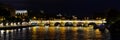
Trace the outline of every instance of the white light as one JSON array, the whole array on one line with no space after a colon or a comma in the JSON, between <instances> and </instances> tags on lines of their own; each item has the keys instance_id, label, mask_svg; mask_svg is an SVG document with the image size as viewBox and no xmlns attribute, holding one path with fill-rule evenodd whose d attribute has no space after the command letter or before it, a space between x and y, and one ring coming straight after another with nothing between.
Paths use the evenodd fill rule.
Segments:
<instances>
[{"instance_id":1,"label":"white light","mask_svg":"<svg viewBox=\"0 0 120 40\"><path fill-rule=\"evenodd\" d=\"M16 23L14 23L14 26L16 26Z\"/></svg>"},{"instance_id":2,"label":"white light","mask_svg":"<svg viewBox=\"0 0 120 40\"><path fill-rule=\"evenodd\" d=\"M55 27L58 29L59 27L59 25Z\"/></svg>"},{"instance_id":3,"label":"white light","mask_svg":"<svg viewBox=\"0 0 120 40\"><path fill-rule=\"evenodd\" d=\"M16 14L20 13L21 14L27 13L27 10L16 10L15 14L16 12Z\"/></svg>"},{"instance_id":4,"label":"white light","mask_svg":"<svg viewBox=\"0 0 120 40\"><path fill-rule=\"evenodd\" d=\"M6 23L6 26L8 26L8 23Z\"/></svg>"},{"instance_id":5,"label":"white light","mask_svg":"<svg viewBox=\"0 0 120 40\"><path fill-rule=\"evenodd\" d=\"M12 30L14 31L18 30L16 29Z\"/></svg>"},{"instance_id":6,"label":"white light","mask_svg":"<svg viewBox=\"0 0 120 40\"><path fill-rule=\"evenodd\" d=\"M49 26L45 26L45 28L49 28Z\"/></svg>"},{"instance_id":7,"label":"white light","mask_svg":"<svg viewBox=\"0 0 120 40\"><path fill-rule=\"evenodd\" d=\"M59 16L63 16L60 14L56 15Z\"/></svg>"},{"instance_id":8,"label":"white light","mask_svg":"<svg viewBox=\"0 0 120 40\"><path fill-rule=\"evenodd\" d=\"M24 31L26 28L23 28Z\"/></svg>"},{"instance_id":9,"label":"white light","mask_svg":"<svg viewBox=\"0 0 120 40\"><path fill-rule=\"evenodd\" d=\"M19 32L21 29L18 29Z\"/></svg>"},{"instance_id":10,"label":"white light","mask_svg":"<svg viewBox=\"0 0 120 40\"><path fill-rule=\"evenodd\" d=\"M82 27L78 27L81 29L82 29Z\"/></svg>"},{"instance_id":11,"label":"white light","mask_svg":"<svg viewBox=\"0 0 120 40\"><path fill-rule=\"evenodd\" d=\"M20 22L18 22L18 25L20 25Z\"/></svg>"},{"instance_id":12,"label":"white light","mask_svg":"<svg viewBox=\"0 0 120 40\"><path fill-rule=\"evenodd\" d=\"M70 28L71 27L67 27L69 31Z\"/></svg>"},{"instance_id":13,"label":"white light","mask_svg":"<svg viewBox=\"0 0 120 40\"><path fill-rule=\"evenodd\" d=\"M103 21L103 23L108 23L105 21Z\"/></svg>"},{"instance_id":14,"label":"white light","mask_svg":"<svg viewBox=\"0 0 120 40\"><path fill-rule=\"evenodd\" d=\"M36 26L36 28L39 28L39 26Z\"/></svg>"},{"instance_id":15,"label":"white light","mask_svg":"<svg viewBox=\"0 0 120 40\"><path fill-rule=\"evenodd\" d=\"M11 23L11 26L13 26L13 23Z\"/></svg>"},{"instance_id":16,"label":"white light","mask_svg":"<svg viewBox=\"0 0 120 40\"><path fill-rule=\"evenodd\" d=\"M32 27L29 27L29 31L31 28Z\"/></svg>"},{"instance_id":17,"label":"white light","mask_svg":"<svg viewBox=\"0 0 120 40\"><path fill-rule=\"evenodd\" d=\"M3 30L1 30L1 34L2 34L6 31Z\"/></svg>"},{"instance_id":18,"label":"white light","mask_svg":"<svg viewBox=\"0 0 120 40\"><path fill-rule=\"evenodd\" d=\"M0 26L3 26L3 23L1 23Z\"/></svg>"},{"instance_id":19,"label":"white light","mask_svg":"<svg viewBox=\"0 0 120 40\"><path fill-rule=\"evenodd\" d=\"M94 21L87 21L90 22L96 22Z\"/></svg>"},{"instance_id":20,"label":"white light","mask_svg":"<svg viewBox=\"0 0 120 40\"><path fill-rule=\"evenodd\" d=\"M6 33L9 33L9 30L6 30Z\"/></svg>"},{"instance_id":21,"label":"white light","mask_svg":"<svg viewBox=\"0 0 120 40\"><path fill-rule=\"evenodd\" d=\"M13 30L10 30L10 32L13 32Z\"/></svg>"},{"instance_id":22,"label":"white light","mask_svg":"<svg viewBox=\"0 0 120 40\"><path fill-rule=\"evenodd\" d=\"M49 26L45 26L46 32L48 31Z\"/></svg>"},{"instance_id":23,"label":"white light","mask_svg":"<svg viewBox=\"0 0 120 40\"><path fill-rule=\"evenodd\" d=\"M26 25L26 22L22 22L22 25Z\"/></svg>"},{"instance_id":24,"label":"white light","mask_svg":"<svg viewBox=\"0 0 120 40\"><path fill-rule=\"evenodd\" d=\"M28 23L39 23L41 22L36 20L32 20Z\"/></svg>"}]
</instances>

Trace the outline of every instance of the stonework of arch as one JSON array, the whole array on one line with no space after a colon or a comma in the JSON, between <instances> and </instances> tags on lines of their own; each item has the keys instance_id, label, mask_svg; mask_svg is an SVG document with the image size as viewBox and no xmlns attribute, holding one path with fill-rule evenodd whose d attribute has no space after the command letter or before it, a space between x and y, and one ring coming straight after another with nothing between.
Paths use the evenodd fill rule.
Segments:
<instances>
[{"instance_id":1,"label":"stonework of arch","mask_svg":"<svg viewBox=\"0 0 120 40\"><path fill-rule=\"evenodd\" d=\"M61 23L57 22L53 25L56 26L61 26Z\"/></svg>"}]
</instances>

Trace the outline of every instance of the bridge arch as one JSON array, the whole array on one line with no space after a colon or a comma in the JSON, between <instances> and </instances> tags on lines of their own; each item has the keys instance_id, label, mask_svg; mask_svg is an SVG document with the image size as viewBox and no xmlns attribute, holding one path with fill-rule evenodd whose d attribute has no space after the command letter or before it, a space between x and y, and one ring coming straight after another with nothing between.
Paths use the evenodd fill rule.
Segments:
<instances>
[{"instance_id":1,"label":"bridge arch","mask_svg":"<svg viewBox=\"0 0 120 40\"><path fill-rule=\"evenodd\" d=\"M77 25L78 26L84 26L82 24L84 23L82 22L78 22Z\"/></svg>"},{"instance_id":2,"label":"bridge arch","mask_svg":"<svg viewBox=\"0 0 120 40\"><path fill-rule=\"evenodd\" d=\"M54 26L61 26L61 23L57 22L56 23L55 21Z\"/></svg>"},{"instance_id":3,"label":"bridge arch","mask_svg":"<svg viewBox=\"0 0 120 40\"><path fill-rule=\"evenodd\" d=\"M71 22L67 22L66 21L65 26L73 26L73 23Z\"/></svg>"},{"instance_id":4,"label":"bridge arch","mask_svg":"<svg viewBox=\"0 0 120 40\"><path fill-rule=\"evenodd\" d=\"M50 26L50 23L49 22L45 22L44 26Z\"/></svg>"},{"instance_id":5,"label":"bridge arch","mask_svg":"<svg viewBox=\"0 0 120 40\"><path fill-rule=\"evenodd\" d=\"M94 22L91 22L87 25L89 26L90 25L94 26L98 25Z\"/></svg>"}]
</instances>

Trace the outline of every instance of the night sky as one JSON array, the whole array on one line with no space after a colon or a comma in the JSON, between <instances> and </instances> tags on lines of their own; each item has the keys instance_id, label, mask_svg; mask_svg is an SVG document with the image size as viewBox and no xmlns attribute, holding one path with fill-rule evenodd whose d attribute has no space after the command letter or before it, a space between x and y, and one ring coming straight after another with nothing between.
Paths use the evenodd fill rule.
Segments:
<instances>
[{"instance_id":1,"label":"night sky","mask_svg":"<svg viewBox=\"0 0 120 40\"><path fill-rule=\"evenodd\" d=\"M108 9L109 8L115 8L119 10L120 8L120 1L111 0L107 1L103 0L0 0L1 3L12 5L14 8L19 9L30 9L35 11L38 12L41 10L44 10L45 13L50 14L56 14L60 13L66 15L78 15L76 16L85 15L93 15L93 12L100 12Z\"/></svg>"}]
</instances>

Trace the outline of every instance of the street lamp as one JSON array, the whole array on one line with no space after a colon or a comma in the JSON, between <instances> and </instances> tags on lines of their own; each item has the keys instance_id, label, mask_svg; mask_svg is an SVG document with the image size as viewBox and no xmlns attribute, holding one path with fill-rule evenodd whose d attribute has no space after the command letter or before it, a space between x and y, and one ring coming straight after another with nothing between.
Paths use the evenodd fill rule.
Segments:
<instances>
[{"instance_id":1,"label":"street lamp","mask_svg":"<svg viewBox=\"0 0 120 40\"><path fill-rule=\"evenodd\" d=\"M76 16L72 16L72 18L76 20L78 18Z\"/></svg>"},{"instance_id":2,"label":"street lamp","mask_svg":"<svg viewBox=\"0 0 120 40\"><path fill-rule=\"evenodd\" d=\"M35 15L33 18L34 19L36 19Z\"/></svg>"},{"instance_id":3,"label":"street lamp","mask_svg":"<svg viewBox=\"0 0 120 40\"><path fill-rule=\"evenodd\" d=\"M57 16L61 17L63 15L59 14Z\"/></svg>"},{"instance_id":4,"label":"street lamp","mask_svg":"<svg viewBox=\"0 0 120 40\"><path fill-rule=\"evenodd\" d=\"M62 15L60 13L56 16L60 17L61 20Z\"/></svg>"}]
</instances>

